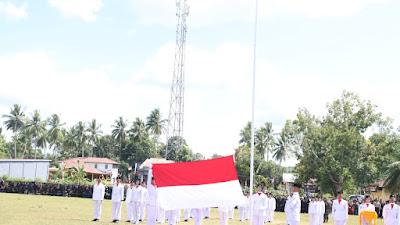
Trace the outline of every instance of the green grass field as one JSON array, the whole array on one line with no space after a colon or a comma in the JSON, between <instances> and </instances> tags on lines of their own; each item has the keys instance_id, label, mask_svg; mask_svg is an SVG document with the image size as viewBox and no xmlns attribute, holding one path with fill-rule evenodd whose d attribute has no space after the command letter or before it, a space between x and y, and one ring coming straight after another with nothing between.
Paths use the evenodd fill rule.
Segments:
<instances>
[{"instance_id":1,"label":"green grass field","mask_svg":"<svg viewBox=\"0 0 400 225\"><path fill-rule=\"evenodd\" d=\"M29 224L47 224L51 225L58 224L72 225L77 224L110 224L112 220L112 215L111 211L112 205L110 200L104 200L102 208L102 216L100 222L90 222L93 218L93 206L92 199L55 197L49 196L41 196L14 194L10 194L0 193L0 224L10 224L14 225ZM203 225L215 225L219 224L218 212L216 208L212 208L211 213L211 218L203 220ZM285 213L275 213L275 221L271 224L278 225L285 225ZM234 225L244 225L249 223L238 221L238 212L236 208L233 220L229 220L229 224ZM358 217L354 216L350 216L347 225L359 225ZM309 218L307 214L302 214L300 225L309 225ZM122 221L126 221L126 207L123 203L122 210L122 215L120 224L129 224ZM180 222L181 225L194 225L194 220L190 218L189 222ZM383 225L383 220L379 219L377 225ZM329 221L328 225L333 225L333 221ZM144 221L139 224L145 224ZM183 210L181 214L183 218Z\"/></svg>"}]
</instances>

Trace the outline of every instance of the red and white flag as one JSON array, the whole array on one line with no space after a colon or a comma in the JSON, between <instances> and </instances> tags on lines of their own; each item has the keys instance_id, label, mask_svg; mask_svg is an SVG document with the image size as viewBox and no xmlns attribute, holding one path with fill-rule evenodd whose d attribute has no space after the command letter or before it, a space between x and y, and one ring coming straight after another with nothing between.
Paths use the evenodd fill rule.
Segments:
<instances>
[{"instance_id":1,"label":"red and white flag","mask_svg":"<svg viewBox=\"0 0 400 225\"><path fill-rule=\"evenodd\" d=\"M244 205L245 201L237 175L235 165L233 160L233 156L228 156L215 159L191 162L164 164L153 164L152 171L157 187L159 204L165 210L212 207L225 206L233 206Z\"/></svg>"}]
</instances>

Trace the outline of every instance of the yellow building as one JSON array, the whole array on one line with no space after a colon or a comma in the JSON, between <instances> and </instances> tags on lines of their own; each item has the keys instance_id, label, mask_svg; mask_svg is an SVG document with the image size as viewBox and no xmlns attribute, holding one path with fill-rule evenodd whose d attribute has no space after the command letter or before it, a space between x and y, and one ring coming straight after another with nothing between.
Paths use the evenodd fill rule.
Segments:
<instances>
[{"instance_id":1,"label":"yellow building","mask_svg":"<svg viewBox=\"0 0 400 225\"><path fill-rule=\"evenodd\" d=\"M372 199L376 199L385 201L389 200L390 195L394 193L392 193L388 192L384 185L385 181L379 181L381 182L376 182L374 186L370 186L369 189L370 189L371 197Z\"/></svg>"}]
</instances>

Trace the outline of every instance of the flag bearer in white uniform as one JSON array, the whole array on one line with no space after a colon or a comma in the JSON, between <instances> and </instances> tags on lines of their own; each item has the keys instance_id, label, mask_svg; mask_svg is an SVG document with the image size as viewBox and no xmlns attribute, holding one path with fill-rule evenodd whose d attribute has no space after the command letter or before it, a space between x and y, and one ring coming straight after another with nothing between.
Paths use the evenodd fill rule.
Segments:
<instances>
[{"instance_id":1,"label":"flag bearer in white uniform","mask_svg":"<svg viewBox=\"0 0 400 225\"><path fill-rule=\"evenodd\" d=\"M317 225L316 220L317 222L316 216L317 218L316 209L316 205L315 198L311 198L311 200L309 204L308 211L308 212L310 219L310 225Z\"/></svg>"},{"instance_id":2,"label":"flag bearer in white uniform","mask_svg":"<svg viewBox=\"0 0 400 225\"><path fill-rule=\"evenodd\" d=\"M222 206L218 207L219 216L220 220L220 224L223 225L228 225L229 209L229 207L225 206Z\"/></svg>"},{"instance_id":3,"label":"flag bearer in white uniform","mask_svg":"<svg viewBox=\"0 0 400 225\"><path fill-rule=\"evenodd\" d=\"M262 186L260 183L257 188L258 193L255 193L253 196L253 224L256 225L263 225L264 223L265 216L266 202L266 196L263 192L262 194Z\"/></svg>"},{"instance_id":4,"label":"flag bearer in white uniform","mask_svg":"<svg viewBox=\"0 0 400 225\"><path fill-rule=\"evenodd\" d=\"M370 197L368 196L366 196L365 199L366 202L360 206L360 212L365 211L370 211L375 212L375 207L370 201ZM362 216L361 221L361 225L369 225L374 224L374 221L370 222L365 218L363 217L365 216Z\"/></svg>"},{"instance_id":5,"label":"flag bearer in white uniform","mask_svg":"<svg viewBox=\"0 0 400 225\"><path fill-rule=\"evenodd\" d=\"M141 205L141 210L140 210L141 212L139 221L144 221L146 210L145 211L148 199L148 192L146 184L147 183L143 181L142 184L143 197L143 201Z\"/></svg>"},{"instance_id":6,"label":"flag bearer in white uniform","mask_svg":"<svg viewBox=\"0 0 400 225\"><path fill-rule=\"evenodd\" d=\"M343 197L343 192L341 191L339 191L337 196L338 198L339 199L335 199L332 204L332 218L334 222L335 225L345 225L347 221L348 217L348 204L346 200L342 199Z\"/></svg>"},{"instance_id":7,"label":"flag bearer in white uniform","mask_svg":"<svg viewBox=\"0 0 400 225\"><path fill-rule=\"evenodd\" d=\"M246 220L249 220L250 212L250 193L247 193L246 196L246 201L245 212Z\"/></svg>"},{"instance_id":8,"label":"flag bearer in white uniform","mask_svg":"<svg viewBox=\"0 0 400 225\"><path fill-rule=\"evenodd\" d=\"M395 203L396 199L394 195L390 195L389 204L386 204L383 208L383 217L385 225L399 225L400 223L400 207L396 204Z\"/></svg>"},{"instance_id":9,"label":"flag bearer in white uniform","mask_svg":"<svg viewBox=\"0 0 400 225\"><path fill-rule=\"evenodd\" d=\"M148 176L147 185L148 183L148 189L147 187L148 192L147 211L147 225L155 225L156 223L157 216L158 200L157 187L154 179L152 176L152 170L150 165Z\"/></svg>"},{"instance_id":10,"label":"flag bearer in white uniform","mask_svg":"<svg viewBox=\"0 0 400 225\"><path fill-rule=\"evenodd\" d=\"M230 206L232 207L229 207L229 219L233 219L234 215L234 211L235 207L234 206Z\"/></svg>"},{"instance_id":11,"label":"flag bearer in white uniform","mask_svg":"<svg viewBox=\"0 0 400 225\"><path fill-rule=\"evenodd\" d=\"M130 183L130 186L127 188L125 201L127 213L127 220L124 222L131 222L133 218L132 201L132 192L135 183L132 180Z\"/></svg>"},{"instance_id":12,"label":"flag bearer in white uniform","mask_svg":"<svg viewBox=\"0 0 400 225\"><path fill-rule=\"evenodd\" d=\"M184 221L187 222L188 222L189 218L190 218L190 214L191 210L190 208L186 208L185 210L184 208Z\"/></svg>"},{"instance_id":13,"label":"flag bearer in white uniform","mask_svg":"<svg viewBox=\"0 0 400 225\"><path fill-rule=\"evenodd\" d=\"M246 207L247 202L247 198L245 196L244 198L246 199L244 205L239 205L238 208L239 217L239 221L243 221L244 219Z\"/></svg>"},{"instance_id":14,"label":"flag bearer in white uniform","mask_svg":"<svg viewBox=\"0 0 400 225\"><path fill-rule=\"evenodd\" d=\"M121 204L124 198L124 186L119 182L121 182L121 178L119 175L117 178L117 183L113 185L112 194L111 200L112 202L113 222L116 223L120 220L121 216Z\"/></svg>"},{"instance_id":15,"label":"flag bearer in white uniform","mask_svg":"<svg viewBox=\"0 0 400 225\"><path fill-rule=\"evenodd\" d=\"M286 215L286 224L289 224L289 214L290 214L288 202L290 201L291 197L292 196L288 196L285 202L284 211Z\"/></svg>"},{"instance_id":16,"label":"flag bearer in white uniform","mask_svg":"<svg viewBox=\"0 0 400 225\"><path fill-rule=\"evenodd\" d=\"M272 193L270 193L268 198L267 199L266 217L266 222L271 222L269 223L273 222L274 214L274 212L276 208L276 201L274 197L273 198Z\"/></svg>"},{"instance_id":17,"label":"flag bearer in white uniform","mask_svg":"<svg viewBox=\"0 0 400 225\"><path fill-rule=\"evenodd\" d=\"M295 183L292 188L293 194L292 192L292 197L288 200L286 204L288 204L288 213L286 214L288 223L290 225L298 225L300 221L300 216L301 204L299 196L299 193L298 193L301 186L300 184Z\"/></svg>"},{"instance_id":18,"label":"flag bearer in white uniform","mask_svg":"<svg viewBox=\"0 0 400 225\"><path fill-rule=\"evenodd\" d=\"M206 207L205 209L204 207L204 218L207 219L210 217L210 207Z\"/></svg>"},{"instance_id":19,"label":"flag bearer in white uniform","mask_svg":"<svg viewBox=\"0 0 400 225\"><path fill-rule=\"evenodd\" d=\"M93 193L92 197L94 206L94 217L93 221L97 221L100 219L101 213L101 208L104 197L105 191L105 187L103 183L102 184L103 177L99 177L97 181L97 184L93 185Z\"/></svg>"},{"instance_id":20,"label":"flag bearer in white uniform","mask_svg":"<svg viewBox=\"0 0 400 225\"><path fill-rule=\"evenodd\" d=\"M195 225L201 225L203 217L203 208L197 208L193 209L193 214L195 222Z\"/></svg>"},{"instance_id":21,"label":"flag bearer in white uniform","mask_svg":"<svg viewBox=\"0 0 400 225\"><path fill-rule=\"evenodd\" d=\"M133 220L132 221L133 224L138 224L140 217L141 212L140 211L142 205L143 199L143 189L141 185L140 186L140 181L138 178L135 182L135 186L132 190L132 213Z\"/></svg>"}]
</instances>

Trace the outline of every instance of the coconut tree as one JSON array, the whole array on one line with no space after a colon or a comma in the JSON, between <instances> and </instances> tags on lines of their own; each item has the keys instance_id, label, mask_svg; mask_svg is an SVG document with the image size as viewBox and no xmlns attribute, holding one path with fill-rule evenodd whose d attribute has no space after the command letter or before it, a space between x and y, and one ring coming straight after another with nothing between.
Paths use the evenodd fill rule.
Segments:
<instances>
[{"instance_id":1,"label":"coconut tree","mask_svg":"<svg viewBox=\"0 0 400 225\"><path fill-rule=\"evenodd\" d=\"M160 114L160 110L157 108L158 109L154 109L147 118L146 127L147 131L153 136L154 145L155 145L160 135L164 133L166 120L161 118L163 116Z\"/></svg>"},{"instance_id":2,"label":"coconut tree","mask_svg":"<svg viewBox=\"0 0 400 225\"><path fill-rule=\"evenodd\" d=\"M113 138L118 140L119 141L120 151L120 159L122 159L122 141L124 141L126 136L127 131L126 130L128 125L128 121L123 119L123 117L119 117L119 119L115 120L115 125L110 126L113 128L112 132L112 136Z\"/></svg>"},{"instance_id":3,"label":"coconut tree","mask_svg":"<svg viewBox=\"0 0 400 225\"><path fill-rule=\"evenodd\" d=\"M4 121L4 125L5 125L7 130L12 130L14 137L13 136L14 142L14 156L16 159L17 155L17 142L18 138L17 138L19 130L24 127L25 116L24 112L21 108L21 105L15 104L14 105L11 109L10 114L5 114L1 117L6 118L6 121Z\"/></svg>"},{"instance_id":4,"label":"coconut tree","mask_svg":"<svg viewBox=\"0 0 400 225\"><path fill-rule=\"evenodd\" d=\"M275 152L273 156L275 160L279 161L279 164L281 164L281 162L286 160L289 156L291 151L290 146L290 144L288 138L284 129L279 133L279 136L276 145Z\"/></svg>"},{"instance_id":5,"label":"coconut tree","mask_svg":"<svg viewBox=\"0 0 400 225\"><path fill-rule=\"evenodd\" d=\"M48 139L50 143L50 147L53 147L54 151L54 156L56 160L57 157L57 148L61 146L64 136L63 137L62 126L66 124L65 123L61 123L60 117L56 114L54 114L48 119L50 128L48 132Z\"/></svg>"},{"instance_id":6,"label":"coconut tree","mask_svg":"<svg viewBox=\"0 0 400 225\"><path fill-rule=\"evenodd\" d=\"M81 149L82 153L82 157L84 157L84 146L87 137L85 132L86 130L85 124L81 121L80 120L76 126L75 125L76 129L77 135L76 137L78 141L78 148Z\"/></svg>"},{"instance_id":7,"label":"coconut tree","mask_svg":"<svg viewBox=\"0 0 400 225\"><path fill-rule=\"evenodd\" d=\"M239 140L239 144L246 145L250 146L251 144L251 122L247 122L247 123L244 128L240 131L240 135L241 139Z\"/></svg>"},{"instance_id":8,"label":"coconut tree","mask_svg":"<svg viewBox=\"0 0 400 225\"><path fill-rule=\"evenodd\" d=\"M267 122L256 132L255 137L255 139L256 147L261 155L262 159L266 158L265 157L265 152L267 155L267 161L269 161L269 154L272 150L275 144L275 140L273 134L272 123L268 122Z\"/></svg>"},{"instance_id":9,"label":"coconut tree","mask_svg":"<svg viewBox=\"0 0 400 225\"><path fill-rule=\"evenodd\" d=\"M146 130L146 126L144 121L137 117L133 123L132 127L129 131L131 134L134 141L142 141L148 134Z\"/></svg>"},{"instance_id":10,"label":"coconut tree","mask_svg":"<svg viewBox=\"0 0 400 225\"><path fill-rule=\"evenodd\" d=\"M37 110L36 109L32 115L31 113L31 117L27 120L26 127L26 128L32 136L33 140L35 154L34 152L34 158L36 159L37 154L37 150L38 140L41 135L46 132L46 128L47 122L46 120L41 120L40 112Z\"/></svg>"},{"instance_id":11,"label":"coconut tree","mask_svg":"<svg viewBox=\"0 0 400 225\"><path fill-rule=\"evenodd\" d=\"M91 145L91 151L90 155L92 158L93 154L93 149L96 142L102 133L101 128L101 124L98 124L96 120L97 119L92 119L91 123L90 121L86 130L88 134L88 141Z\"/></svg>"}]
</instances>

